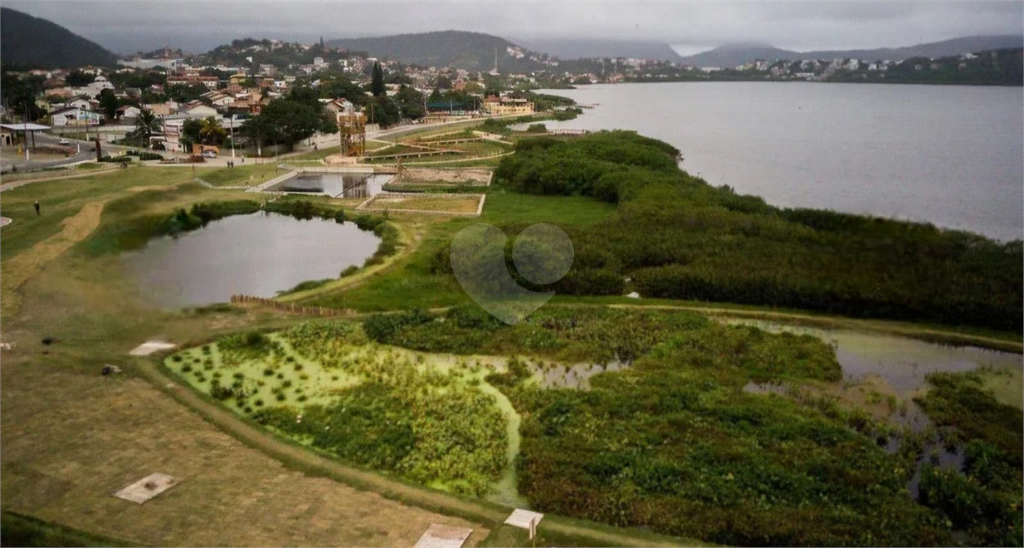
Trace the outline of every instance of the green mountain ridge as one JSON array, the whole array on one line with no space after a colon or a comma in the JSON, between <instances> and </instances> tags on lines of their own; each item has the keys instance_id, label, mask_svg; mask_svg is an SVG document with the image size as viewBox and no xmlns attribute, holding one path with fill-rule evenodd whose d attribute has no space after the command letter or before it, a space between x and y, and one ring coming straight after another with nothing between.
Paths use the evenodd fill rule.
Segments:
<instances>
[{"instance_id":1,"label":"green mountain ridge","mask_svg":"<svg viewBox=\"0 0 1024 548\"><path fill-rule=\"evenodd\" d=\"M537 69L545 65L529 57L546 58L546 54L537 54L502 38L482 33L450 30L444 31L365 38L335 39L326 42L325 46L366 52L371 56L398 62L423 66L447 66L474 71L489 71L494 68L496 56L499 71L507 73ZM525 55L519 59L509 53L509 48L520 50Z\"/></svg>"},{"instance_id":2,"label":"green mountain ridge","mask_svg":"<svg viewBox=\"0 0 1024 548\"><path fill-rule=\"evenodd\" d=\"M765 44L745 43L727 44L711 50L682 58L681 63L704 67L730 68L758 60L787 60L791 61L844 58L858 58L866 61L870 60L885 59L899 61L917 57L939 58L978 52L1005 49L1015 49L1024 46L1024 35L992 35L990 36L970 36L937 42L924 43L905 47L850 50L824 50L801 52L781 49Z\"/></svg>"},{"instance_id":3,"label":"green mountain ridge","mask_svg":"<svg viewBox=\"0 0 1024 548\"><path fill-rule=\"evenodd\" d=\"M12 9L4 7L0 9L0 49L4 66L30 68L70 68L90 65L97 66L108 66L116 64L117 56L96 43L84 38L53 22Z\"/></svg>"}]
</instances>

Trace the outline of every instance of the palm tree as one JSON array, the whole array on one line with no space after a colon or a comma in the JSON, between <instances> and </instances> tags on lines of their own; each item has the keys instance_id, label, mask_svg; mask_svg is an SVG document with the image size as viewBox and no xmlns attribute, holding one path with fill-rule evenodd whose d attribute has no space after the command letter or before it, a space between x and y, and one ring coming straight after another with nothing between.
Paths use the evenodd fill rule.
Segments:
<instances>
[{"instance_id":1,"label":"palm tree","mask_svg":"<svg viewBox=\"0 0 1024 548\"><path fill-rule=\"evenodd\" d=\"M147 149L150 145L150 139L152 135L161 132L162 125L160 120L150 110L142 110L136 121L136 134Z\"/></svg>"},{"instance_id":2,"label":"palm tree","mask_svg":"<svg viewBox=\"0 0 1024 548\"><path fill-rule=\"evenodd\" d=\"M203 144L218 144L223 141L226 135L226 131L220 124L216 117L210 116L202 121L202 126L200 130L201 139Z\"/></svg>"}]
</instances>

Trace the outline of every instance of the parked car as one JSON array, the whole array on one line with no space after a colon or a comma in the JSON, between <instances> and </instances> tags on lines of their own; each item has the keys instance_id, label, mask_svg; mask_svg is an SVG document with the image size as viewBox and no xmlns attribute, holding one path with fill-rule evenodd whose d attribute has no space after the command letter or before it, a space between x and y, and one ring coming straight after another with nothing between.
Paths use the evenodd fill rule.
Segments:
<instances>
[{"instance_id":1,"label":"parked car","mask_svg":"<svg viewBox=\"0 0 1024 548\"><path fill-rule=\"evenodd\" d=\"M217 158L217 154L215 151L211 150L207 150L202 153L203 158L212 159Z\"/></svg>"},{"instance_id":2,"label":"parked car","mask_svg":"<svg viewBox=\"0 0 1024 548\"><path fill-rule=\"evenodd\" d=\"M63 138L58 141L59 146L60 145L70 145L70 141L68 139L64 138Z\"/></svg>"}]
</instances>

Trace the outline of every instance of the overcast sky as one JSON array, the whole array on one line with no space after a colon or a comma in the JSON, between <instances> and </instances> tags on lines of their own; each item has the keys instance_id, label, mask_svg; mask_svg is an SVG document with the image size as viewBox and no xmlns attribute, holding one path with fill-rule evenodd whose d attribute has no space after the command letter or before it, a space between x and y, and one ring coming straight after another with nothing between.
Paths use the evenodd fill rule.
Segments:
<instances>
[{"instance_id":1,"label":"overcast sky","mask_svg":"<svg viewBox=\"0 0 1024 548\"><path fill-rule=\"evenodd\" d=\"M305 1L134 0L122 2L74 0L3 1L3 5L55 22L120 54L169 46L199 53L237 38L250 37L312 42L322 35L326 39L455 29L490 33L510 39L573 37L667 42L685 55L730 42L760 42L795 50L895 47L978 34L1021 34L1024 27L1024 0L983 2L953 0L876 2L859 0L734 2L728 1L596 2L570 1L542 2L450 0L443 2L406 2L382 0L377 2Z\"/></svg>"}]
</instances>

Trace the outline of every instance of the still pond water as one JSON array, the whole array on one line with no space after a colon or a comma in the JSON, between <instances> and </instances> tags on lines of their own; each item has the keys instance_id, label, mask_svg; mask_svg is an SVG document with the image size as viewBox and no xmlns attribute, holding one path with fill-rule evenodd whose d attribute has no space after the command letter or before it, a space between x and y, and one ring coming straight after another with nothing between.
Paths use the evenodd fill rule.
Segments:
<instances>
[{"instance_id":1,"label":"still pond water","mask_svg":"<svg viewBox=\"0 0 1024 548\"><path fill-rule=\"evenodd\" d=\"M361 230L352 222L338 223L321 219L301 220L275 213L260 212L233 216L209 223L206 227L172 237L166 236L152 239L144 249L122 254L122 265L138 283L140 292L144 298L162 307L172 309L228 301L233 294L271 297L304 281L338 277L341 271L352 265L359 266L377 250L380 239L371 232Z\"/></svg>"},{"instance_id":2,"label":"still pond water","mask_svg":"<svg viewBox=\"0 0 1024 548\"><path fill-rule=\"evenodd\" d=\"M791 83L720 82L600 85L583 86L575 90L551 90L543 92L569 97L581 104L599 104L573 121L545 123L548 128L627 129L668 142L684 155L683 168L717 186L728 185L741 194L756 194L775 206L820 208L933 223L938 226L970 231L1004 241L1022 238L1024 197L1024 100L1021 87L991 87Z\"/></svg>"}]
</instances>

